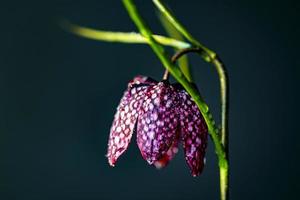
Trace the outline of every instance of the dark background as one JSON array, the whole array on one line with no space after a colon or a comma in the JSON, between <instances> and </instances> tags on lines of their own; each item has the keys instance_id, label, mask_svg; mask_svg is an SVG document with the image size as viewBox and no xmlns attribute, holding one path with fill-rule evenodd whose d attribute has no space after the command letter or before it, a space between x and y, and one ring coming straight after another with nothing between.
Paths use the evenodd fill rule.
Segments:
<instances>
[{"instance_id":1,"label":"dark background","mask_svg":"<svg viewBox=\"0 0 300 200\"><path fill-rule=\"evenodd\" d=\"M137 74L143 74L159 79L163 73L163 67L147 45L110 44L80 38L61 30L58 25L59 19L63 17L79 24L100 29L120 31L132 31L137 30L130 20L120 1L64 1L11 1L1 2L0 11L0 156L0 199L65 199L219 199L218 171L213 144L209 143L206 167L201 177L194 178L190 175L181 151L167 168L159 171L147 165L140 155L134 137L129 149L120 159L115 168L110 168L105 157L108 135L114 112L128 81ZM230 124L231 199L279 199L292 198L299 190L299 138L298 105L299 53L299 5L294 1L253 0L249 1L230 0L192 1L173 0L168 3L179 18L197 38L219 54L228 67L231 93ZM218 116L219 105L218 80L213 68L192 54L191 59L195 79L214 115ZM155 33L164 34L155 15L154 7L150 1L137 0L137 6Z\"/></svg>"}]
</instances>

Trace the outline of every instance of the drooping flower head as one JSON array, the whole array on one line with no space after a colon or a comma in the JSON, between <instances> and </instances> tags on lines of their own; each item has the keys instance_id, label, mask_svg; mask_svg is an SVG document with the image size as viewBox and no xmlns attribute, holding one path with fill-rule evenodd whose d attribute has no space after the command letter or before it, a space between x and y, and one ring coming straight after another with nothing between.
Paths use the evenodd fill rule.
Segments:
<instances>
[{"instance_id":1,"label":"drooping flower head","mask_svg":"<svg viewBox=\"0 0 300 200\"><path fill-rule=\"evenodd\" d=\"M123 96L117 109L111 129L109 138L107 155L110 166L114 166L119 156L127 149L133 133L135 129L137 133L137 143L143 158L150 164L160 168L166 166L170 160L174 157L178 150L178 144L182 142L185 154L186 161L191 170L193 176L199 175L203 169L204 163L205 150L207 145L207 127L199 109L188 93L178 84L171 84L167 81L158 82L150 78L142 76L138 76L128 83L128 87Z\"/></svg>"}]
</instances>

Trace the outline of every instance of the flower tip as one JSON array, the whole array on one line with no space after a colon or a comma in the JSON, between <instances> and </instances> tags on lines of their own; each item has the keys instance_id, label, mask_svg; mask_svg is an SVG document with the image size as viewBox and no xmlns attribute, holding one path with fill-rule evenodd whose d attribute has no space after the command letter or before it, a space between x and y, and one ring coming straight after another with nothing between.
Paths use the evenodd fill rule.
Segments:
<instances>
[{"instance_id":1,"label":"flower tip","mask_svg":"<svg viewBox=\"0 0 300 200\"><path fill-rule=\"evenodd\" d=\"M108 155L105 156L108 158L108 162L111 167L115 167L115 164L116 160L112 158Z\"/></svg>"},{"instance_id":2,"label":"flower tip","mask_svg":"<svg viewBox=\"0 0 300 200\"><path fill-rule=\"evenodd\" d=\"M195 177L199 176L201 173L201 171L195 171L197 170L193 171L192 172L192 176Z\"/></svg>"},{"instance_id":3,"label":"flower tip","mask_svg":"<svg viewBox=\"0 0 300 200\"><path fill-rule=\"evenodd\" d=\"M115 167L115 163L113 163L110 161L109 160L109 164L111 167Z\"/></svg>"},{"instance_id":4,"label":"flower tip","mask_svg":"<svg viewBox=\"0 0 300 200\"><path fill-rule=\"evenodd\" d=\"M156 161L155 163L154 161L154 166L158 169L162 169L164 167L164 163L160 162L161 161Z\"/></svg>"},{"instance_id":5,"label":"flower tip","mask_svg":"<svg viewBox=\"0 0 300 200\"><path fill-rule=\"evenodd\" d=\"M203 167L201 167L197 169L192 169L191 172L192 176L195 177L199 176L202 172L203 171Z\"/></svg>"}]
</instances>

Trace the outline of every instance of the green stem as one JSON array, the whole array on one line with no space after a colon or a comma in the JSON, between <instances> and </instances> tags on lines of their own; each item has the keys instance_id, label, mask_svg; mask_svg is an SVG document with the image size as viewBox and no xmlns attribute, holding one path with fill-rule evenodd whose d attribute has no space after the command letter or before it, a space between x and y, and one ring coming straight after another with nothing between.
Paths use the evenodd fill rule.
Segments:
<instances>
[{"instance_id":1,"label":"green stem","mask_svg":"<svg viewBox=\"0 0 300 200\"><path fill-rule=\"evenodd\" d=\"M160 60L164 66L172 75L186 90L191 96L199 108L207 124L210 135L213 141L215 146L215 150L218 157L220 170L221 168L224 175L220 178L222 186L228 179L226 178L228 173L228 163L226 158L226 154L220 139L218 135L218 128L216 128L215 123L209 111L208 107L201 97L197 90L193 86L185 77L182 73L179 68L172 64L170 60L166 55L162 46L158 43L156 41L152 36L152 32L151 31L142 19L137 10L132 0L122 0L130 16L143 36L148 40L149 44ZM224 186L226 189L221 192L221 199L224 200L226 199L227 190L227 185L225 184Z\"/></svg>"},{"instance_id":2,"label":"green stem","mask_svg":"<svg viewBox=\"0 0 300 200\"><path fill-rule=\"evenodd\" d=\"M218 73L220 81L221 105L221 141L224 148L225 153L227 161L228 162L229 162L229 158L228 131L228 102L229 93L228 80L228 76L224 66L223 65L219 58L216 56L212 61L212 62L216 69ZM220 168L220 183L221 199L224 200L229 199L229 171L228 166L226 169L222 168Z\"/></svg>"},{"instance_id":3,"label":"green stem","mask_svg":"<svg viewBox=\"0 0 300 200\"><path fill-rule=\"evenodd\" d=\"M228 153L228 118L229 98L228 100L229 94L229 88L228 84L229 84L227 72L225 67L217 55L212 61L212 63L215 67L219 76L220 82L220 86L221 106L221 126L222 124L221 131L221 140L226 152Z\"/></svg>"},{"instance_id":4,"label":"green stem","mask_svg":"<svg viewBox=\"0 0 300 200\"><path fill-rule=\"evenodd\" d=\"M60 24L63 29L76 35L90 39L103 41L110 42L134 43L141 44L147 44L148 40L140 34L139 33L131 32L113 32L109 31L97 30L85 27L79 26L75 24L73 24L67 21L62 21ZM173 47L177 49L187 48L191 46L190 44L182 41L167 37L159 35L153 35L156 41L163 45Z\"/></svg>"},{"instance_id":5,"label":"green stem","mask_svg":"<svg viewBox=\"0 0 300 200\"><path fill-rule=\"evenodd\" d=\"M176 18L166 6L159 0L153 0L154 4L156 5L158 9L169 21L187 40L191 42L191 44L201 49L201 50L206 53L201 55L206 61L211 63L215 67L219 77L220 83L221 108L221 142L224 149L226 158L228 163L228 99L229 95L228 78L225 66L224 65L216 54L216 53L212 51L203 45L192 36L187 30ZM228 190L229 175L229 171L228 166L226 169L220 168L220 179L221 195L221 199L224 200L228 199L229 195Z\"/></svg>"}]
</instances>

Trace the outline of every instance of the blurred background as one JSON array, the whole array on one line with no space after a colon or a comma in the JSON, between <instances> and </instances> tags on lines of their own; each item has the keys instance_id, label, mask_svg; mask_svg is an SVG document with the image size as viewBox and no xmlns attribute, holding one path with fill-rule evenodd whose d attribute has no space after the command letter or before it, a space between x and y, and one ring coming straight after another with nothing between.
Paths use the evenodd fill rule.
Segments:
<instances>
[{"instance_id":1,"label":"blurred background","mask_svg":"<svg viewBox=\"0 0 300 200\"><path fill-rule=\"evenodd\" d=\"M77 24L100 29L119 31L136 31L120 0L108 1L80 1L63 0L59 1L10 1L2 2L0 8L0 93L0 200L21 199L39 200L56 199L99 199L103 200L126 199L164 200L219 199L218 169L213 144L209 142L206 166L202 175L196 178L192 177L184 160L182 149L168 167L162 170L157 170L147 164L140 155L134 137L128 150L120 159L115 168L110 168L105 157L108 137L114 113L128 81L137 74L147 75L159 80L163 73L163 67L150 48L145 45L136 45L103 43L78 37L64 31L57 25L60 19L65 18ZM299 190L299 132L297 128L299 108L298 86L299 74L299 4L295 1L254 0L250 1L224 0L199 1L193 0L169 0L168 4L193 35L210 48L216 51L227 65L230 79L230 127L231 199L279 199L292 198ZM191 55L190 60L196 82L216 118L219 114L219 87L218 78L213 68L195 55ZM156 17L154 6L151 1L135 0L138 8L156 34L165 34Z\"/></svg>"}]
</instances>

